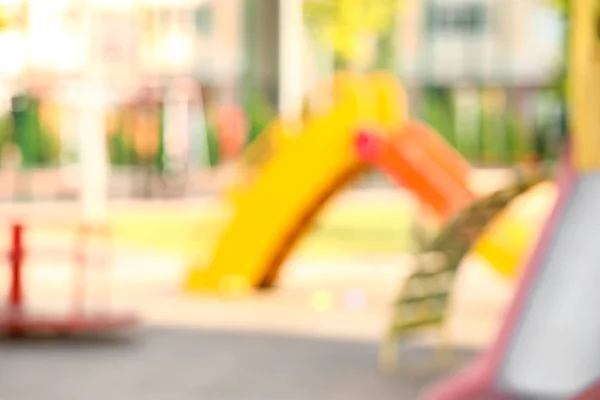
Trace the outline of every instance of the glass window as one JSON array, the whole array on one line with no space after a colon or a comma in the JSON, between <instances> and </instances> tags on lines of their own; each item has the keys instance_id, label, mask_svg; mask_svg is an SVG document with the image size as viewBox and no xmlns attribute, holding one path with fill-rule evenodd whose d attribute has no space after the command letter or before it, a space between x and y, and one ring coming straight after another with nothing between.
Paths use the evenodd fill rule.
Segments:
<instances>
[{"instance_id":1,"label":"glass window","mask_svg":"<svg viewBox=\"0 0 600 400\"><path fill-rule=\"evenodd\" d=\"M426 12L427 24L428 30L432 33L439 33L480 34L485 30L487 23L485 4L462 4L458 5L437 3L435 4L429 4Z\"/></svg>"},{"instance_id":2,"label":"glass window","mask_svg":"<svg viewBox=\"0 0 600 400\"><path fill-rule=\"evenodd\" d=\"M196 31L200 34L205 35L209 35L213 32L214 18L214 8L212 4L208 3L200 6L196 9L195 16L195 21Z\"/></svg>"}]
</instances>

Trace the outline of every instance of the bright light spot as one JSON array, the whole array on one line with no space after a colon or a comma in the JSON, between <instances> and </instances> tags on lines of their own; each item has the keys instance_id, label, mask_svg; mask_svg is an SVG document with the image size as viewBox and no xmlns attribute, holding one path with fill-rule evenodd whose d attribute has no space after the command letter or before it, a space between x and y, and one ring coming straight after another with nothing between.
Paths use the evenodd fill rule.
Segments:
<instances>
[{"instance_id":1,"label":"bright light spot","mask_svg":"<svg viewBox=\"0 0 600 400\"><path fill-rule=\"evenodd\" d=\"M0 75L6 77L12 77L18 75L25 68L27 60L27 48L25 38L22 33L15 31L7 31L0 34L0 54L9 55L0 59Z\"/></svg>"},{"instance_id":2,"label":"bright light spot","mask_svg":"<svg viewBox=\"0 0 600 400\"><path fill-rule=\"evenodd\" d=\"M72 72L82 66L86 53L85 39L65 23L64 18L69 4L68 0L31 0L30 4L28 42L27 47L31 64L39 67Z\"/></svg>"},{"instance_id":3,"label":"bright light spot","mask_svg":"<svg viewBox=\"0 0 600 400\"><path fill-rule=\"evenodd\" d=\"M32 7L34 12L54 12L58 13L66 9L70 5L71 1L69 0L54 0L50 1L46 0L26 0L31 10Z\"/></svg>"},{"instance_id":4,"label":"bright light spot","mask_svg":"<svg viewBox=\"0 0 600 400\"><path fill-rule=\"evenodd\" d=\"M333 306L333 295L329 292L325 290L318 290L313 293L310 300L312 307L316 310L321 312L325 312L331 310Z\"/></svg>"},{"instance_id":5,"label":"bright light spot","mask_svg":"<svg viewBox=\"0 0 600 400\"><path fill-rule=\"evenodd\" d=\"M31 49L32 62L38 65L53 68L62 71L72 71L82 66L84 61L84 53L82 44L68 32L63 31L59 29L49 29L42 33L39 33L32 38Z\"/></svg>"},{"instance_id":6,"label":"bright light spot","mask_svg":"<svg viewBox=\"0 0 600 400\"><path fill-rule=\"evenodd\" d=\"M193 56L193 46L190 38L181 32L173 32L166 36L160 48L161 59L169 65L177 67L183 66L190 62Z\"/></svg>"},{"instance_id":7,"label":"bright light spot","mask_svg":"<svg viewBox=\"0 0 600 400\"><path fill-rule=\"evenodd\" d=\"M24 4L25 0L0 0L0 7L7 7L18 6Z\"/></svg>"}]
</instances>

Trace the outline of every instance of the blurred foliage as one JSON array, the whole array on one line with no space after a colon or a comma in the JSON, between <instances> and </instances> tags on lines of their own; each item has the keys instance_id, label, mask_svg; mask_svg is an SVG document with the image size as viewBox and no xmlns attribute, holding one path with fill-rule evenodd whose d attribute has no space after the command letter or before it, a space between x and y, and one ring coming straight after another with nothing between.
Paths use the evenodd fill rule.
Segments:
<instances>
[{"instance_id":1,"label":"blurred foliage","mask_svg":"<svg viewBox=\"0 0 600 400\"><path fill-rule=\"evenodd\" d=\"M397 21L393 20L386 29L382 31L378 39L377 46L377 54L375 63L375 67L379 69L386 69L391 71L395 71L395 61L397 42L394 35Z\"/></svg>"},{"instance_id":2,"label":"blurred foliage","mask_svg":"<svg viewBox=\"0 0 600 400\"><path fill-rule=\"evenodd\" d=\"M111 164L118 166L136 166L153 164L160 173L169 172L168 169L169 160L165 160L165 153L164 142L161 138L156 153L150 159L142 156L139 152L134 141L135 135L131 132L127 132L127 126L124 122L124 112L122 109L119 121L108 135L108 140L109 152ZM209 163L211 167L217 166L219 162L219 146L215 123L211 118L207 118L206 135ZM162 127L162 112L159 117L159 122ZM164 130L161 127L161 136ZM132 129L131 125L128 129Z\"/></svg>"},{"instance_id":3,"label":"blurred foliage","mask_svg":"<svg viewBox=\"0 0 600 400\"><path fill-rule=\"evenodd\" d=\"M454 110L454 104L452 99L450 90L446 88L426 88L423 93L422 114L421 118L430 125L444 137L449 142L454 144L455 131Z\"/></svg>"},{"instance_id":4,"label":"blurred foliage","mask_svg":"<svg viewBox=\"0 0 600 400\"><path fill-rule=\"evenodd\" d=\"M244 103L246 113L248 117L249 129L247 140L247 144L252 143L267 127L271 121L275 118L276 114L267 101L259 92L253 92L246 100Z\"/></svg>"},{"instance_id":5,"label":"blurred foliage","mask_svg":"<svg viewBox=\"0 0 600 400\"><path fill-rule=\"evenodd\" d=\"M507 162L521 162L526 158L528 154L534 151L544 151L544 148L536 149L531 140L532 132L528 132L523 120L519 116L513 108L507 113L508 117L504 121L504 128L506 139L507 150L505 154Z\"/></svg>"},{"instance_id":6,"label":"blurred foliage","mask_svg":"<svg viewBox=\"0 0 600 400\"><path fill-rule=\"evenodd\" d=\"M0 163L2 163L6 160L4 160L6 146L12 143L14 144L14 140L12 124L12 120L10 114L0 115Z\"/></svg>"},{"instance_id":7,"label":"blurred foliage","mask_svg":"<svg viewBox=\"0 0 600 400\"><path fill-rule=\"evenodd\" d=\"M421 118L438 131L447 142L453 146L466 158L471 162L479 165L496 166L523 162L534 153L547 160L556 160L560 145L560 127L555 118L547 118L527 123L510 103L506 107L496 111L480 109L478 129L474 134L463 130L455 122L455 107L450 88L426 88L423 93L421 113Z\"/></svg>"},{"instance_id":8,"label":"blurred foliage","mask_svg":"<svg viewBox=\"0 0 600 400\"><path fill-rule=\"evenodd\" d=\"M0 7L0 31L5 30L8 26L9 25L8 18L6 14L6 11Z\"/></svg>"},{"instance_id":9,"label":"blurred foliage","mask_svg":"<svg viewBox=\"0 0 600 400\"><path fill-rule=\"evenodd\" d=\"M165 161L163 141L161 135L163 134L162 121L162 111L150 118L144 108L139 108L139 104L134 106L129 105L117 111L118 117L118 121L108 134L108 142L109 156L111 164L119 166L149 166L153 165L159 172L164 172L167 165ZM143 136L145 135L154 135L153 127L158 123L158 138ZM142 117L146 117L146 123L140 123ZM147 145L149 140L155 144ZM153 122L148 126L148 119Z\"/></svg>"},{"instance_id":10,"label":"blurred foliage","mask_svg":"<svg viewBox=\"0 0 600 400\"><path fill-rule=\"evenodd\" d=\"M220 157L220 147L217 134L217 130L215 125L213 121L208 121L206 133L207 137L207 141L208 159L210 167L215 167L219 165Z\"/></svg>"},{"instance_id":11,"label":"blurred foliage","mask_svg":"<svg viewBox=\"0 0 600 400\"><path fill-rule=\"evenodd\" d=\"M570 0L547 0L547 2L551 4L554 7L563 13L568 13L568 1Z\"/></svg>"},{"instance_id":12,"label":"blurred foliage","mask_svg":"<svg viewBox=\"0 0 600 400\"><path fill-rule=\"evenodd\" d=\"M38 148L36 160L36 165L42 167L56 165L58 164L60 155L60 138L57 132L52 131L49 127L41 124L38 134Z\"/></svg>"},{"instance_id":13,"label":"blurred foliage","mask_svg":"<svg viewBox=\"0 0 600 400\"><path fill-rule=\"evenodd\" d=\"M558 10L565 14L569 14L570 12L569 2L575 0L545 0L548 2ZM597 7L600 7L600 0L597 0L596 3L597 3Z\"/></svg>"},{"instance_id":14,"label":"blurred foliage","mask_svg":"<svg viewBox=\"0 0 600 400\"><path fill-rule=\"evenodd\" d=\"M124 127L122 121L116 126L114 131L109 133L108 140L108 146L109 156L111 164L118 166L123 166L132 165L137 158L135 146L132 140L128 138L124 131Z\"/></svg>"},{"instance_id":15,"label":"blurred foliage","mask_svg":"<svg viewBox=\"0 0 600 400\"><path fill-rule=\"evenodd\" d=\"M161 106L158 111L158 122L157 120L159 130L158 147L152 162L157 171L160 173L170 172L172 161L173 160L169 160L166 152L165 139L165 117L164 110Z\"/></svg>"},{"instance_id":16,"label":"blurred foliage","mask_svg":"<svg viewBox=\"0 0 600 400\"><path fill-rule=\"evenodd\" d=\"M348 62L360 60L365 56L366 49L365 40L380 37L390 26L393 22L395 13L400 10L401 0L304 0L304 14L305 22L317 40L325 45L333 51L337 60Z\"/></svg>"},{"instance_id":17,"label":"blurred foliage","mask_svg":"<svg viewBox=\"0 0 600 400\"><path fill-rule=\"evenodd\" d=\"M57 164L59 159L60 151L60 139L58 133L53 131L48 125L41 123L40 116L40 100L35 97L27 95L20 95L14 100L20 102L22 107L12 113L14 132L15 141L20 150L22 159L22 168L30 168L43 167Z\"/></svg>"}]
</instances>

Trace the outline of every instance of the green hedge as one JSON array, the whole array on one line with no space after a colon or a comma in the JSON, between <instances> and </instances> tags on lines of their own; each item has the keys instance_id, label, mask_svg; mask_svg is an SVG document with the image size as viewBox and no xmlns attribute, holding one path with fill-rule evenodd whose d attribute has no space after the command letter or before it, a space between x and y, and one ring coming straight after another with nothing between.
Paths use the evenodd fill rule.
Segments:
<instances>
[{"instance_id":1,"label":"green hedge","mask_svg":"<svg viewBox=\"0 0 600 400\"><path fill-rule=\"evenodd\" d=\"M126 139L125 133L123 131L121 126L117 130L109 135L108 146L110 161L112 165L121 166L127 166L135 164L137 159L136 151L133 143Z\"/></svg>"},{"instance_id":2,"label":"green hedge","mask_svg":"<svg viewBox=\"0 0 600 400\"><path fill-rule=\"evenodd\" d=\"M531 122L528 129L525 123L509 105L507 110L500 112L488 112L481 110L477 132L471 136L456 126L455 115L455 107L451 94L451 89L445 88L430 88L424 90L420 118L433 127L466 158L471 162L484 165L506 165L521 161L531 152L541 152L543 157L547 159L555 159L557 151L557 144L552 138L551 129L560 129L554 121Z\"/></svg>"},{"instance_id":3,"label":"green hedge","mask_svg":"<svg viewBox=\"0 0 600 400\"><path fill-rule=\"evenodd\" d=\"M220 145L218 140L216 128L213 123L208 123L206 133L207 146L209 162L210 167L215 167L219 165L220 159Z\"/></svg>"},{"instance_id":4,"label":"green hedge","mask_svg":"<svg viewBox=\"0 0 600 400\"><path fill-rule=\"evenodd\" d=\"M258 93L254 93L245 103L245 109L249 120L250 128L247 139L247 144L251 143L264 132L268 125L276 116L276 114L265 99Z\"/></svg>"},{"instance_id":5,"label":"green hedge","mask_svg":"<svg viewBox=\"0 0 600 400\"><path fill-rule=\"evenodd\" d=\"M3 136L5 141L14 141L17 145L21 153L22 164L23 168L32 168L45 167L58 164L60 155L60 140L58 132L52 132L49 127L45 126L41 123L39 111L40 103L37 98L29 96L21 96L15 100L20 102L20 108L10 114L4 115L3 129L4 131Z\"/></svg>"}]
</instances>

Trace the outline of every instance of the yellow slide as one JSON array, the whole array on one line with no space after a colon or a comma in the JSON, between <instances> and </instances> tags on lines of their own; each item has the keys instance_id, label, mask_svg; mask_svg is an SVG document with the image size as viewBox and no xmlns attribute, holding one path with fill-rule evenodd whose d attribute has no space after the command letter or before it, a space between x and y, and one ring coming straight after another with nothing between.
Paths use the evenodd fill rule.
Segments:
<instances>
[{"instance_id":1,"label":"yellow slide","mask_svg":"<svg viewBox=\"0 0 600 400\"><path fill-rule=\"evenodd\" d=\"M519 276L519 268L523 257L529 250L540 232L540 228L555 202L557 197L556 186L551 182L544 182L534 187L524 194L518 197L494 220L490 224L474 246L473 251L487 261L502 275L508 278Z\"/></svg>"},{"instance_id":2,"label":"yellow slide","mask_svg":"<svg viewBox=\"0 0 600 400\"><path fill-rule=\"evenodd\" d=\"M233 219L222 235L210 262L206 265L202 259L194 260L185 284L187 290L195 292L217 292L227 294L239 293L253 288L270 286L275 280L284 259L299 236L327 199L366 167L358 158L353 145L357 131L364 128L382 134L404 125L407 117L404 92L398 82L390 76L379 72L366 77L341 74L335 77L332 88L334 101L333 109L324 115L306 121L300 134L288 138L284 144L262 161L258 173L253 176L251 184L237 191Z\"/></svg>"}]
</instances>

